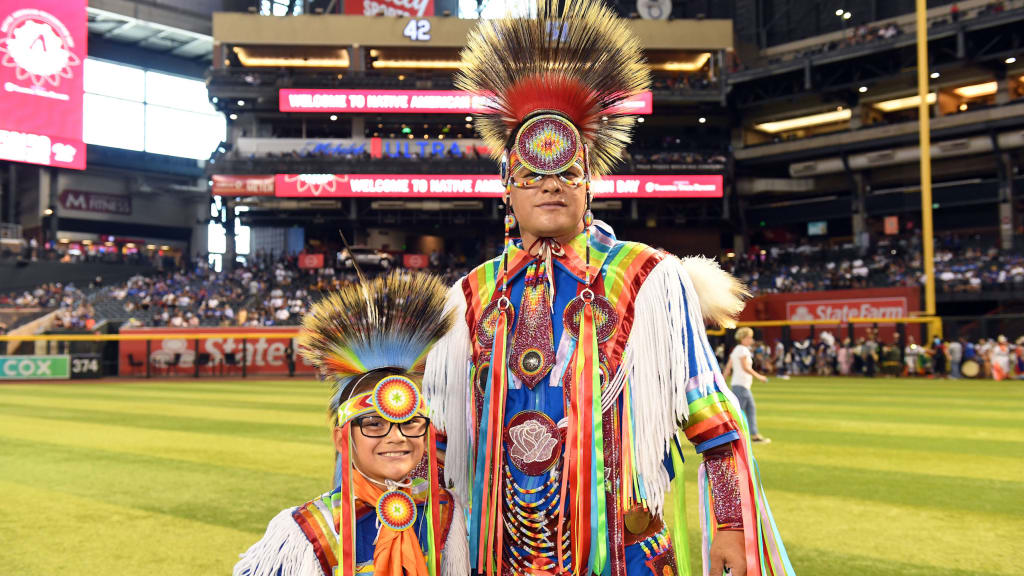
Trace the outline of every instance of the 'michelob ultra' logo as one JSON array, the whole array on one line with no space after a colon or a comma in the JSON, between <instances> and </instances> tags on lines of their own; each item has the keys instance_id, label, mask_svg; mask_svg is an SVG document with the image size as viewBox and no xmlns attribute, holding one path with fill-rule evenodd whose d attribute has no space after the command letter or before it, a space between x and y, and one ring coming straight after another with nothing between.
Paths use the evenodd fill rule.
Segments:
<instances>
[{"instance_id":1,"label":"'michelob ultra' logo","mask_svg":"<svg viewBox=\"0 0 1024 576\"><path fill-rule=\"evenodd\" d=\"M5 380L61 379L70 379L69 356L0 356L0 379Z\"/></svg>"}]
</instances>

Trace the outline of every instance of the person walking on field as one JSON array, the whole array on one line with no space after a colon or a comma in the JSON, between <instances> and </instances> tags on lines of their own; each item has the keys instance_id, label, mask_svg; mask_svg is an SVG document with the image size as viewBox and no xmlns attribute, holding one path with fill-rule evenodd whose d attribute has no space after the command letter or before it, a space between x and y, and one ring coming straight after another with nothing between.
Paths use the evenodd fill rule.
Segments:
<instances>
[{"instance_id":1,"label":"person walking on field","mask_svg":"<svg viewBox=\"0 0 1024 576\"><path fill-rule=\"evenodd\" d=\"M752 328L744 327L738 329L735 336L738 344L732 351L723 374L724 378L728 380L731 374L730 387L737 398L741 409L747 417L751 441L767 443L771 440L759 434L756 421L756 407L751 389L754 378L762 382L767 382L767 378L755 370L752 365L752 355L750 347L754 341Z\"/></svg>"}]
</instances>

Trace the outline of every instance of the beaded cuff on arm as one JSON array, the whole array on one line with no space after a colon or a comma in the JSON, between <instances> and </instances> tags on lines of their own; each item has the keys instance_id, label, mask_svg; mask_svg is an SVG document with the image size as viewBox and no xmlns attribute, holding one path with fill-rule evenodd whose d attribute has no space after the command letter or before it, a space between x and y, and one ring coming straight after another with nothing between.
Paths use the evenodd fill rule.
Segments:
<instances>
[{"instance_id":1,"label":"beaded cuff on arm","mask_svg":"<svg viewBox=\"0 0 1024 576\"><path fill-rule=\"evenodd\" d=\"M713 508L717 523L718 530L743 530L743 524L740 487L734 459L731 453L724 451L705 454L705 466L710 485Z\"/></svg>"}]
</instances>

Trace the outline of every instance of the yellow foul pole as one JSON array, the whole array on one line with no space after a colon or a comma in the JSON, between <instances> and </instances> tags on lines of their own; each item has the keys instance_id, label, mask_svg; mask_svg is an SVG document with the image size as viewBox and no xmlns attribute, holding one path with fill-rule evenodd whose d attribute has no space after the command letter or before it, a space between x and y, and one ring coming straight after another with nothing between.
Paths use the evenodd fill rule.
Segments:
<instances>
[{"instance_id":1,"label":"yellow foul pole","mask_svg":"<svg viewBox=\"0 0 1024 576\"><path fill-rule=\"evenodd\" d=\"M927 95L929 91L929 78L926 7L926 0L916 0L917 65L919 101L919 135L922 230L923 262L925 278L925 315L932 316L936 315L934 262L934 239L932 217L932 193L930 143L930 119Z\"/></svg>"}]
</instances>

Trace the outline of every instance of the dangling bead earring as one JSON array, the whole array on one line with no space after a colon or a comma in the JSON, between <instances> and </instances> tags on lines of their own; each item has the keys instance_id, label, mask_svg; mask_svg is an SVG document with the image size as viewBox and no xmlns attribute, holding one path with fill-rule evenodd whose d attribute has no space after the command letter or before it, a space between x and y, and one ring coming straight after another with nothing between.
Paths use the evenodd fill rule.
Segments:
<instances>
[{"instance_id":1,"label":"dangling bead earring","mask_svg":"<svg viewBox=\"0 0 1024 576\"><path fill-rule=\"evenodd\" d=\"M502 294L507 296L508 282L507 284L508 272L508 253L510 245L510 233L516 224L516 219L512 212L510 199L511 195L512 180L510 176L508 150L503 152L499 165L500 173L500 177L505 187L504 201L505 205L504 230L504 238L502 264L503 269L502 280Z\"/></svg>"},{"instance_id":2,"label":"dangling bead earring","mask_svg":"<svg viewBox=\"0 0 1024 576\"><path fill-rule=\"evenodd\" d=\"M583 152L583 164L586 201L586 209L583 218L586 236L586 284L589 288L591 281L591 257L590 253L591 233L591 228L594 221L594 217L591 208L592 195L591 188L591 178L589 156L589 147L584 143Z\"/></svg>"},{"instance_id":3,"label":"dangling bead earring","mask_svg":"<svg viewBox=\"0 0 1024 576\"><path fill-rule=\"evenodd\" d=\"M591 199L590 182L588 177L585 184L586 188L586 209L583 218L583 222L585 227L586 241L585 255L586 267L586 284L589 288L591 281L591 229L594 221L594 217L591 208Z\"/></svg>"},{"instance_id":4,"label":"dangling bead earring","mask_svg":"<svg viewBox=\"0 0 1024 576\"><path fill-rule=\"evenodd\" d=\"M510 199L511 191L511 179L506 182L506 191L504 199L505 205L504 230L504 243L502 263L503 270L502 281L502 294L508 295L508 254L511 242L511 231L516 225L516 218L512 212Z\"/></svg>"}]
</instances>

